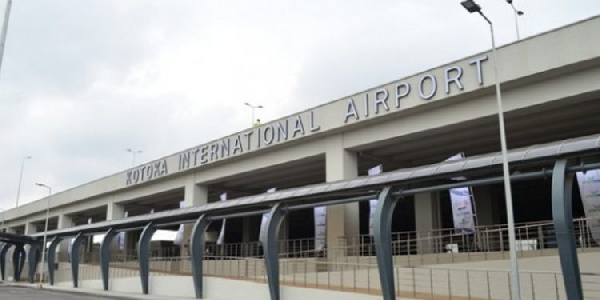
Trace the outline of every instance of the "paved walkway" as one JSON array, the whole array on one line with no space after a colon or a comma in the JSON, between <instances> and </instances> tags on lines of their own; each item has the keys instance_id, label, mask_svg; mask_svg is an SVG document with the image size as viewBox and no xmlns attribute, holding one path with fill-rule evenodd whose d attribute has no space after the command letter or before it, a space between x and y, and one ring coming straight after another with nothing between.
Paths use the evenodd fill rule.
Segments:
<instances>
[{"instance_id":1,"label":"paved walkway","mask_svg":"<svg viewBox=\"0 0 600 300\"><path fill-rule=\"evenodd\" d=\"M57 300L106 300L106 297L96 296L90 294L74 293L70 293L46 289L40 289L29 287L2 284L0 287L0 298L3 300ZM117 298L108 298L111 299L119 299Z\"/></svg>"},{"instance_id":2,"label":"paved walkway","mask_svg":"<svg viewBox=\"0 0 600 300\"><path fill-rule=\"evenodd\" d=\"M3 300L86 300L105 300L109 299L122 300L143 299L148 300L164 300L165 297L161 296L141 295L112 292L102 292L85 289L80 289L64 288L53 286L45 286L41 289L37 288L37 286L33 284L0 283L0 299ZM189 300L192 298L185 298L169 297L169 300Z\"/></svg>"}]
</instances>

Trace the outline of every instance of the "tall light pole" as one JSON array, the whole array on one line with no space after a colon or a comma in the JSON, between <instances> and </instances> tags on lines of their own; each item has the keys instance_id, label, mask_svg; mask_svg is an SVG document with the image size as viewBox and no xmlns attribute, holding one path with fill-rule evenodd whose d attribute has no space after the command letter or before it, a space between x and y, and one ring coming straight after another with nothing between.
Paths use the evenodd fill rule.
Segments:
<instances>
[{"instance_id":1,"label":"tall light pole","mask_svg":"<svg viewBox=\"0 0 600 300\"><path fill-rule=\"evenodd\" d=\"M252 116L251 125L253 125L256 120L255 119L255 109L260 108L265 108L261 105L253 105L247 102L246 101L245 105L251 108L252 112Z\"/></svg>"},{"instance_id":2,"label":"tall light pole","mask_svg":"<svg viewBox=\"0 0 600 300\"><path fill-rule=\"evenodd\" d=\"M41 183L35 183L35 185L45 188L48 190L48 195L46 198L46 205L47 203L46 212L45 227L44 231L43 244L41 248L41 252L42 256L41 259L41 263L39 275L39 283L38 287L42 289L43 276L44 272L45 260L46 247L47 241L47 237L49 218L49 212L50 204L49 206L50 197L52 193L52 191L51 187L45 184Z\"/></svg>"},{"instance_id":3,"label":"tall light pole","mask_svg":"<svg viewBox=\"0 0 600 300\"><path fill-rule=\"evenodd\" d=\"M0 207L0 211L2 211L2 221L1 225L2 227L0 228L0 232L4 232L5 230L5 220L6 218L5 213L6 209L2 207Z\"/></svg>"},{"instance_id":4,"label":"tall light pole","mask_svg":"<svg viewBox=\"0 0 600 300\"><path fill-rule=\"evenodd\" d=\"M519 30L518 17L524 15L524 12L520 10L517 9L514 5L512 0L506 0L507 3L512 7L514 14L515 20L515 24L517 40L520 40L520 34Z\"/></svg>"},{"instance_id":5,"label":"tall light pole","mask_svg":"<svg viewBox=\"0 0 600 300\"><path fill-rule=\"evenodd\" d=\"M460 3L468 12L472 13L476 12L480 14L489 25L490 29L492 45L493 57L492 61L493 67L495 86L499 125L501 149L503 164L503 176L508 227L511 268L512 296L512 300L520 300L520 282L519 269L516 248L516 242L512 194L508 162L504 119L500 85L497 68L497 60L498 58L495 43L493 25L489 18L486 17L481 10L481 7L472 0L467 0Z\"/></svg>"},{"instance_id":6,"label":"tall light pole","mask_svg":"<svg viewBox=\"0 0 600 300\"><path fill-rule=\"evenodd\" d=\"M140 154L144 151L140 150L133 150L129 148L127 149L126 150L126 151L131 153L132 155L132 167L135 167L135 162L137 153L138 154Z\"/></svg>"},{"instance_id":7,"label":"tall light pole","mask_svg":"<svg viewBox=\"0 0 600 300\"><path fill-rule=\"evenodd\" d=\"M7 0L7 3L5 8L5 12L4 16L3 25L0 37L0 69L1 69L3 58L3 56L5 45L7 33L8 25L9 18L12 5L12 0Z\"/></svg>"},{"instance_id":8,"label":"tall light pole","mask_svg":"<svg viewBox=\"0 0 600 300\"><path fill-rule=\"evenodd\" d=\"M18 207L19 203L20 195L22 180L23 173L24 169L25 161L29 159L32 159L32 156L27 156L23 157L21 166L20 171L18 187L16 199L16 203L15 207Z\"/></svg>"}]
</instances>

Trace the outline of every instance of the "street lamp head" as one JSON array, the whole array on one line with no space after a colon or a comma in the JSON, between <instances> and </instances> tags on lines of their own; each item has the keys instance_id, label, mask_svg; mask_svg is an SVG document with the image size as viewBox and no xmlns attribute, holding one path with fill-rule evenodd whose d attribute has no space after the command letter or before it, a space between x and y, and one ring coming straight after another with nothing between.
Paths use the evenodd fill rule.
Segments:
<instances>
[{"instance_id":1,"label":"street lamp head","mask_svg":"<svg viewBox=\"0 0 600 300\"><path fill-rule=\"evenodd\" d=\"M261 105L253 105L247 102L246 102L243 104L253 109L258 108L263 108L263 106Z\"/></svg>"},{"instance_id":2,"label":"street lamp head","mask_svg":"<svg viewBox=\"0 0 600 300\"><path fill-rule=\"evenodd\" d=\"M40 187L46 188L48 191L49 197L52 193L52 188L49 186L45 184L41 183L36 183L34 184Z\"/></svg>"},{"instance_id":3,"label":"street lamp head","mask_svg":"<svg viewBox=\"0 0 600 300\"><path fill-rule=\"evenodd\" d=\"M464 0L466 1L462 1L461 4L468 12L472 13L477 12L481 12L481 7L472 0Z\"/></svg>"},{"instance_id":4,"label":"street lamp head","mask_svg":"<svg viewBox=\"0 0 600 300\"><path fill-rule=\"evenodd\" d=\"M125 152L136 153L141 153L144 151L140 150L133 150L129 148L125 150L127 151Z\"/></svg>"},{"instance_id":5,"label":"street lamp head","mask_svg":"<svg viewBox=\"0 0 600 300\"><path fill-rule=\"evenodd\" d=\"M31 159L34 157L30 156L25 156L24 159Z\"/></svg>"},{"instance_id":6,"label":"street lamp head","mask_svg":"<svg viewBox=\"0 0 600 300\"><path fill-rule=\"evenodd\" d=\"M512 0L506 0L507 3L512 6L513 9L515 13L519 16L525 15L524 14L524 12L516 9L516 7L514 5Z\"/></svg>"}]
</instances>

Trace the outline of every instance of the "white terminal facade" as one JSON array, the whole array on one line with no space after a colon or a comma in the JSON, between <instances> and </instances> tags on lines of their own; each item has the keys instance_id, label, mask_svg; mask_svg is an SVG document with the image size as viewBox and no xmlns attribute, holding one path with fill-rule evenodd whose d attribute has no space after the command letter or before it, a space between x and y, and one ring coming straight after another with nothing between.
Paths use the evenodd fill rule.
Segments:
<instances>
[{"instance_id":1,"label":"white terminal facade","mask_svg":"<svg viewBox=\"0 0 600 300\"><path fill-rule=\"evenodd\" d=\"M220 193L227 192L229 199L266 192L269 188L283 189L364 176L369 168L382 163L384 171L440 162L459 152L469 156L499 151L498 123L495 98L492 51L481 53L346 97L158 159L136 167L50 196L50 230L84 224L91 218L93 222L123 218L126 212L131 216L178 208L180 200L187 207L218 201ZM497 61L503 96L509 149L600 133L600 17L596 17L498 48ZM395 212L393 231L425 231L453 226L448 192L422 193L399 204ZM513 184L514 206L516 223L551 219L549 179L529 182ZM327 245L337 245L340 237L352 237L368 233L368 204L354 203L329 207L327 211ZM0 213L8 232L30 234L44 230L46 198ZM502 185L474 188L478 225L506 224ZM225 243L253 242L258 239L260 217L246 217L228 221L225 236ZM283 237L289 239L314 238L314 218L312 209L290 213L284 224ZM574 217L583 215L578 197L574 201ZM137 239L131 239L131 249Z\"/></svg>"}]
</instances>

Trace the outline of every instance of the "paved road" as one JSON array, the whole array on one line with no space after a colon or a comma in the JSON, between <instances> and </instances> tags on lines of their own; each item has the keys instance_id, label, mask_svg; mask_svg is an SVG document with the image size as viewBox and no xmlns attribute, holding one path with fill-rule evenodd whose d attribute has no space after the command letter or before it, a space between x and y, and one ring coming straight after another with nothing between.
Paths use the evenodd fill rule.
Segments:
<instances>
[{"instance_id":1,"label":"paved road","mask_svg":"<svg viewBox=\"0 0 600 300\"><path fill-rule=\"evenodd\" d=\"M124 299L122 298L112 298L82 294L69 293L44 289L40 290L41 289L13 286L9 286L0 284L0 299L3 300L70 300L96 300L119 299Z\"/></svg>"}]
</instances>

